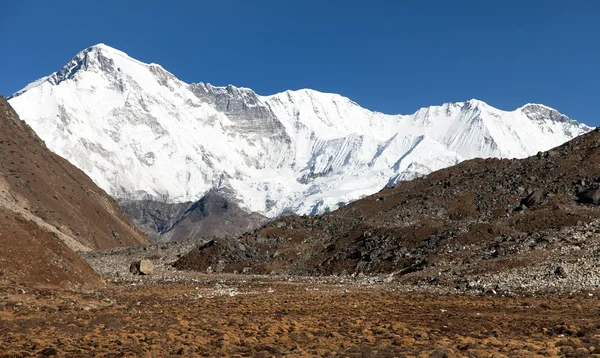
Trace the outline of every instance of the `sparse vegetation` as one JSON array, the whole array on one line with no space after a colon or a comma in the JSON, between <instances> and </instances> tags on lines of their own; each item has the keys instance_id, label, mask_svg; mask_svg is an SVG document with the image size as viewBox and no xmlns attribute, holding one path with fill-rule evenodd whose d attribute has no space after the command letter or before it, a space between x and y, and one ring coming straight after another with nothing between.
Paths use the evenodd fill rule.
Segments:
<instances>
[{"instance_id":1,"label":"sparse vegetation","mask_svg":"<svg viewBox=\"0 0 600 358\"><path fill-rule=\"evenodd\" d=\"M263 277L204 275L197 277L197 282L182 284L122 285L94 291L21 290L4 286L0 290L0 357L18 357L30 354L55 354L59 356L82 356L92 351L98 356L175 356L345 356L350 357L381 356L448 357L471 356L520 357L564 355L587 356L600 353L600 330L594 319L600 312L596 296L578 295L557 300L546 297L512 297L432 294L399 292L386 285L337 285L324 282L304 283L287 283Z\"/></svg>"}]
</instances>

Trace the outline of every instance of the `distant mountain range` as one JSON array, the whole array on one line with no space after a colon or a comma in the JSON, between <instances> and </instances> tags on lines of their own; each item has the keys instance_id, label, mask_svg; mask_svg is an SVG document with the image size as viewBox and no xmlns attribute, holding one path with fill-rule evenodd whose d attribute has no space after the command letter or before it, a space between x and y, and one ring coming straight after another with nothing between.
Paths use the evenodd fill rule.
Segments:
<instances>
[{"instance_id":1,"label":"distant mountain range","mask_svg":"<svg viewBox=\"0 0 600 358\"><path fill-rule=\"evenodd\" d=\"M81 51L59 71L32 83L10 97L9 101L19 114L47 144L49 149L62 156L81 169L113 197L129 207L136 207L136 202L192 205L212 190L247 211L273 218L284 213L315 214L324 212L378 191L387 185L421 176L475 157L523 158L559 145L592 129L544 105L528 104L513 111L502 111L478 100L445 104L421 109L411 115L389 115L367 110L343 96L306 89L262 96L247 88L218 87L202 83L184 83L159 65L143 63L107 45L100 44Z\"/></svg>"}]
</instances>

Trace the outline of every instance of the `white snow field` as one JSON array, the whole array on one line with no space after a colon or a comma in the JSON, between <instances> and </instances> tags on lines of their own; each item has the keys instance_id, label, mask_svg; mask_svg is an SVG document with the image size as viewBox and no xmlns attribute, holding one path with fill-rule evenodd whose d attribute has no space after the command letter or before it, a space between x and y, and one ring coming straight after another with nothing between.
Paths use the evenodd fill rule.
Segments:
<instances>
[{"instance_id":1,"label":"white snow field","mask_svg":"<svg viewBox=\"0 0 600 358\"><path fill-rule=\"evenodd\" d=\"M476 157L522 158L559 145L591 129L543 105L529 104L512 111L503 111L476 100L423 108L411 115L388 115L367 110L344 96L305 89L261 97L248 88L217 87L202 83L190 84L181 81L159 65L142 63L111 47L100 44L81 51L61 70L34 82L10 97L9 102L46 143L49 148L83 170L102 188L115 198L130 199L153 199L173 203L198 200L211 188L226 189L244 208L272 217L287 211L303 214L319 213L376 192L388 184L410 179Z\"/></svg>"}]
</instances>

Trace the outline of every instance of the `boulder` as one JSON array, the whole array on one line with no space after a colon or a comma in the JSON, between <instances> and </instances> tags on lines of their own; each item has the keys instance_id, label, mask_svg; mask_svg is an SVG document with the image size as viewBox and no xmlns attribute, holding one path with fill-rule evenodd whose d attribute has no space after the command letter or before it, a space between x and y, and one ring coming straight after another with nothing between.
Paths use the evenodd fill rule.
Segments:
<instances>
[{"instance_id":1,"label":"boulder","mask_svg":"<svg viewBox=\"0 0 600 358\"><path fill-rule=\"evenodd\" d=\"M566 278L567 277L567 273L563 266L557 266L554 271L554 274L558 277L562 278Z\"/></svg>"},{"instance_id":2,"label":"boulder","mask_svg":"<svg viewBox=\"0 0 600 358\"><path fill-rule=\"evenodd\" d=\"M537 189L538 190L535 190L530 194L528 196L521 200L521 204L524 205L529 208L542 202L543 198L543 193L541 190Z\"/></svg>"},{"instance_id":3,"label":"boulder","mask_svg":"<svg viewBox=\"0 0 600 358\"><path fill-rule=\"evenodd\" d=\"M589 188L585 190L584 190L578 194L578 197L579 201L583 203L600 204L600 188Z\"/></svg>"},{"instance_id":4,"label":"boulder","mask_svg":"<svg viewBox=\"0 0 600 358\"><path fill-rule=\"evenodd\" d=\"M148 275L152 273L153 269L153 265L151 261L147 259L143 259L141 260L137 260L133 262L130 266L130 272L135 275Z\"/></svg>"}]
</instances>

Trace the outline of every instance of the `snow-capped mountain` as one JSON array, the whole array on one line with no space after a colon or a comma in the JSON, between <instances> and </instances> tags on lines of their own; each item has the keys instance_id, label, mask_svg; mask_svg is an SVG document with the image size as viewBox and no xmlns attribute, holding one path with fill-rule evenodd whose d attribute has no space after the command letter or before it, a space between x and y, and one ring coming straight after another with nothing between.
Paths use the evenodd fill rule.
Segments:
<instances>
[{"instance_id":1,"label":"snow-capped mountain","mask_svg":"<svg viewBox=\"0 0 600 358\"><path fill-rule=\"evenodd\" d=\"M174 203L199 200L211 188L224 190L248 209L272 217L288 211L304 214L318 213L375 192L390 183L411 178L476 157L499 157L522 158L561 144L591 129L543 105L529 104L512 111L503 111L476 100L423 108L410 115L388 115L367 110L345 97L306 89L262 96L247 88L217 87L202 83L184 83L159 65L142 63L111 47L100 44L82 51L60 70L29 85L10 98L10 103L47 144L49 148L80 168L113 197L121 199L151 199Z\"/></svg>"}]
</instances>

